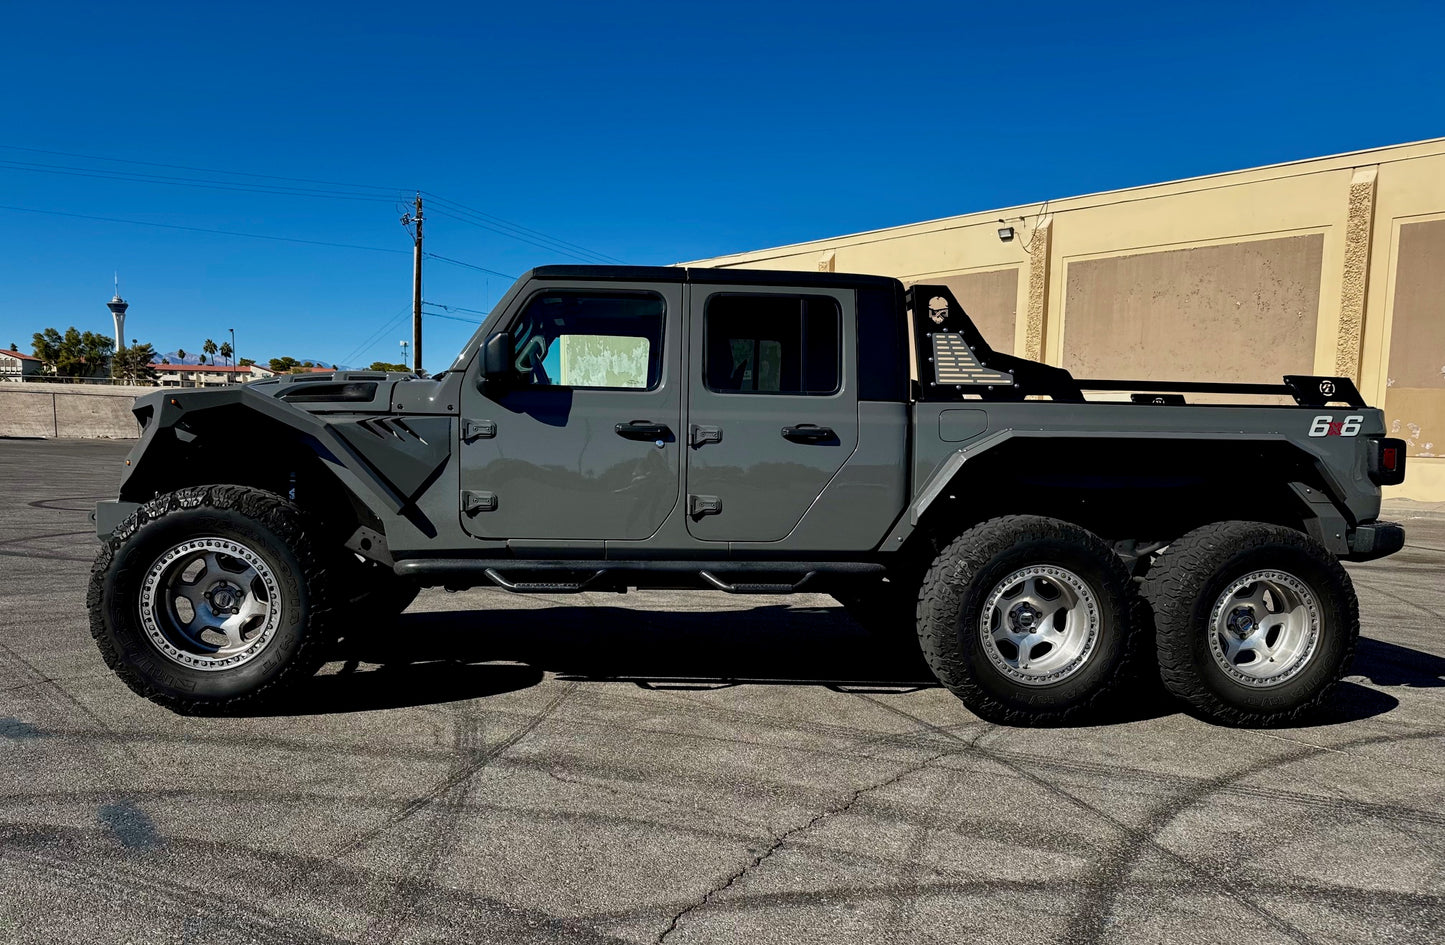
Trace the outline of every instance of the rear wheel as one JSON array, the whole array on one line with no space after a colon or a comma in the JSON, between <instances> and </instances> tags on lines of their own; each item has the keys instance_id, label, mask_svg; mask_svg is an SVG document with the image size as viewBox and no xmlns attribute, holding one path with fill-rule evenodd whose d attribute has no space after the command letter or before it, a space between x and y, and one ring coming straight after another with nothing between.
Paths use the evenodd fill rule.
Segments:
<instances>
[{"instance_id":1,"label":"rear wheel","mask_svg":"<svg viewBox=\"0 0 1445 945\"><path fill-rule=\"evenodd\" d=\"M1036 516L1010 516L985 522L964 532L939 554L924 581L917 610L918 632L925 658L941 682L983 718L1010 724L1058 724L1092 708L1126 678L1126 668L1133 653L1133 589L1125 568L1111 548L1095 535L1070 523Z\"/></svg>"},{"instance_id":2,"label":"rear wheel","mask_svg":"<svg viewBox=\"0 0 1445 945\"><path fill-rule=\"evenodd\" d=\"M327 574L306 531L300 509L270 492L239 486L210 486L182 489L146 503L106 541L94 565L88 597L92 634L106 663L138 694L180 712L214 711L234 707L317 670L329 626Z\"/></svg>"},{"instance_id":3,"label":"rear wheel","mask_svg":"<svg viewBox=\"0 0 1445 945\"><path fill-rule=\"evenodd\" d=\"M1289 724L1321 705L1344 673L1353 654L1359 631L1357 600L1348 575L1329 551L1305 534L1286 527L1253 522L1225 522L1202 527L1174 542L1149 571L1144 591L1154 611L1160 671L1165 686L1201 716L1223 724L1249 726Z\"/></svg>"}]
</instances>

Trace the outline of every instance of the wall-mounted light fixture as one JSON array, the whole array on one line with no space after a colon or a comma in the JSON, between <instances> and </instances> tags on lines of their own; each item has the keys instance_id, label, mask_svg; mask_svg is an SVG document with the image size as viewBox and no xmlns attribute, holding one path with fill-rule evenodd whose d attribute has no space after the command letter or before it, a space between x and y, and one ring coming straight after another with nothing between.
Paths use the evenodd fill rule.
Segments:
<instances>
[{"instance_id":1,"label":"wall-mounted light fixture","mask_svg":"<svg viewBox=\"0 0 1445 945\"><path fill-rule=\"evenodd\" d=\"M1014 227L1010 226L1003 226L997 229L997 235L1001 242L1009 242L1014 239L1015 231Z\"/></svg>"}]
</instances>

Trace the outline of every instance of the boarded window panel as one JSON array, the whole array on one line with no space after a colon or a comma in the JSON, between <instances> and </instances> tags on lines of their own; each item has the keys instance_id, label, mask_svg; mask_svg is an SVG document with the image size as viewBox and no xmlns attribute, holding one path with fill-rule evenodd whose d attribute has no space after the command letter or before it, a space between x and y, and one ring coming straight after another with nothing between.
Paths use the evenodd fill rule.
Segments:
<instances>
[{"instance_id":1,"label":"boarded window panel","mask_svg":"<svg viewBox=\"0 0 1445 945\"><path fill-rule=\"evenodd\" d=\"M998 353L1013 354L1019 274L1017 269L1005 269L996 271L971 273L945 277L929 277L913 281L947 285L989 345Z\"/></svg>"},{"instance_id":2,"label":"boarded window panel","mask_svg":"<svg viewBox=\"0 0 1445 945\"><path fill-rule=\"evenodd\" d=\"M1423 457L1445 456L1445 219L1403 225L1400 229L1385 406L1387 427L1392 434L1408 441L1408 454Z\"/></svg>"},{"instance_id":3,"label":"boarded window panel","mask_svg":"<svg viewBox=\"0 0 1445 945\"><path fill-rule=\"evenodd\" d=\"M558 377L560 385L581 387L646 389L649 385L650 343L646 337L576 334L562 335L552 347L558 354L558 362L555 368L549 363L547 367L551 377Z\"/></svg>"},{"instance_id":4,"label":"boarded window panel","mask_svg":"<svg viewBox=\"0 0 1445 945\"><path fill-rule=\"evenodd\" d=\"M1323 246L1323 234L1298 236L1072 262L1068 264L1063 354L1064 366L1080 377L1187 381L1278 382L1285 373L1313 374Z\"/></svg>"}]
</instances>

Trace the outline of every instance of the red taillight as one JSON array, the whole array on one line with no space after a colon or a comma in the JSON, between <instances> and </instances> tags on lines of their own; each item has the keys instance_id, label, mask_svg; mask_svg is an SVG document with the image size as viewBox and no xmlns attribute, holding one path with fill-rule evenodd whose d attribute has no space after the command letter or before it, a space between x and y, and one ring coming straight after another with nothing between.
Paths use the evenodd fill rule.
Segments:
<instances>
[{"instance_id":1,"label":"red taillight","mask_svg":"<svg viewBox=\"0 0 1445 945\"><path fill-rule=\"evenodd\" d=\"M1396 438L1384 438L1374 441L1369 456L1369 468L1370 478L1379 485L1396 485L1402 482L1405 476L1406 456L1406 441Z\"/></svg>"}]
</instances>

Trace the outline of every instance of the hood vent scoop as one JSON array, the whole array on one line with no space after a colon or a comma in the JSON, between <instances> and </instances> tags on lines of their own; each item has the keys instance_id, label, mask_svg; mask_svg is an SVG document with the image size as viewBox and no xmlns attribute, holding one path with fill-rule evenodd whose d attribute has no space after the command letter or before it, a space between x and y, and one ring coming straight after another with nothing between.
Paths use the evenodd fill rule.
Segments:
<instances>
[{"instance_id":1,"label":"hood vent scoop","mask_svg":"<svg viewBox=\"0 0 1445 945\"><path fill-rule=\"evenodd\" d=\"M279 399L295 403L329 403L370 402L376 397L377 383L351 381L328 383L316 383L293 386L278 395Z\"/></svg>"}]
</instances>

